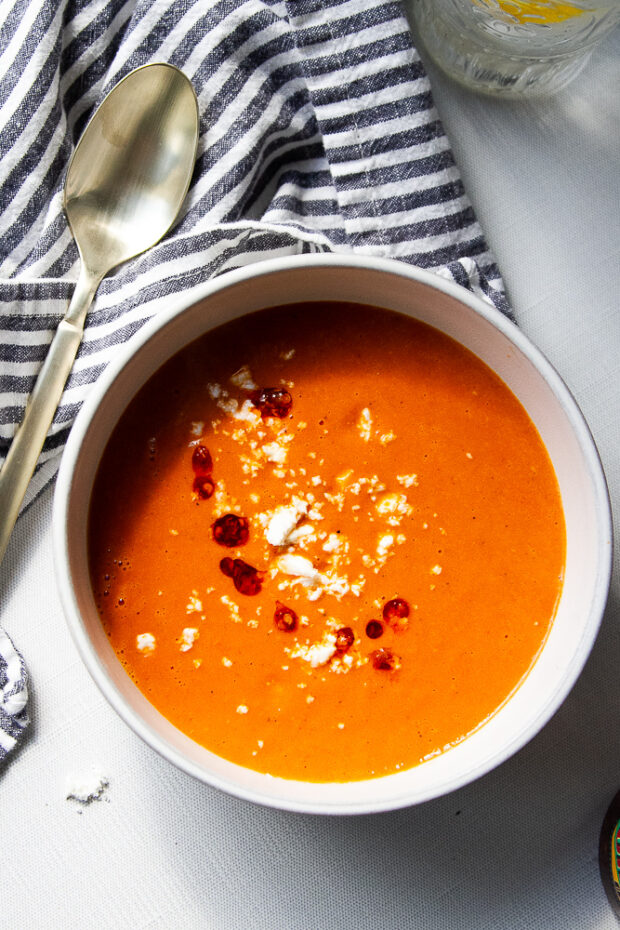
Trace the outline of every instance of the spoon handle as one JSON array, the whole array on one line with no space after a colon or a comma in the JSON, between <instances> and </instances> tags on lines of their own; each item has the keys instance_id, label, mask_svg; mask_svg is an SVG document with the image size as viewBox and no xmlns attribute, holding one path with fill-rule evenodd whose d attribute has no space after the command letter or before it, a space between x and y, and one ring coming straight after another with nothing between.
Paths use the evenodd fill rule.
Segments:
<instances>
[{"instance_id":1,"label":"spoon handle","mask_svg":"<svg viewBox=\"0 0 620 930\"><path fill-rule=\"evenodd\" d=\"M82 339L86 314L103 276L89 270L82 265L77 284L66 314L57 329L32 392L27 403L23 419L15 434L0 473L0 562L4 555L28 485L32 476L48 430L51 424Z\"/></svg>"}]
</instances>

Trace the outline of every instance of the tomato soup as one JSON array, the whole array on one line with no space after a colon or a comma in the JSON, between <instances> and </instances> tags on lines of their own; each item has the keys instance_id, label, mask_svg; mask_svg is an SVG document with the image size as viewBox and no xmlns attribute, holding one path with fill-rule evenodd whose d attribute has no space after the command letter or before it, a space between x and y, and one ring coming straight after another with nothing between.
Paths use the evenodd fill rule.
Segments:
<instances>
[{"instance_id":1,"label":"tomato soup","mask_svg":"<svg viewBox=\"0 0 620 930\"><path fill-rule=\"evenodd\" d=\"M105 450L94 487L89 518L89 556L93 590L104 627L123 667L150 702L184 734L226 759L270 775L316 782L359 780L401 771L453 746L486 722L527 675L548 633L561 588L565 554L565 527L558 485L547 452L527 413L504 383L473 354L437 330L401 314L368 306L322 303L275 307L220 326L177 354L154 375L124 412Z\"/></svg>"}]
</instances>

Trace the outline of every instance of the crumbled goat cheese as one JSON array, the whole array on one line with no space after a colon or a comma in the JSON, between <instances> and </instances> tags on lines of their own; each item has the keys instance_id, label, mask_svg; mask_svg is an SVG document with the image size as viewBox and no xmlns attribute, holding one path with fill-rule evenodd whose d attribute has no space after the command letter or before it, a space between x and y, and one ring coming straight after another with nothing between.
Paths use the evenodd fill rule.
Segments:
<instances>
[{"instance_id":1,"label":"crumbled goat cheese","mask_svg":"<svg viewBox=\"0 0 620 930\"><path fill-rule=\"evenodd\" d=\"M402 485L407 488L418 485L418 479L416 474L409 474L405 475L397 475L397 481Z\"/></svg>"},{"instance_id":2,"label":"crumbled goat cheese","mask_svg":"<svg viewBox=\"0 0 620 930\"><path fill-rule=\"evenodd\" d=\"M226 396L217 400L217 405L222 411L230 416L236 416L239 405L237 399L228 397L225 391Z\"/></svg>"},{"instance_id":3,"label":"crumbled goat cheese","mask_svg":"<svg viewBox=\"0 0 620 930\"><path fill-rule=\"evenodd\" d=\"M314 567L309 559L300 555L287 553L278 558L277 563L278 569L285 574L297 577L305 584L312 586L324 581L325 579Z\"/></svg>"},{"instance_id":4,"label":"crumbled goat cheese","mask_svg":"<svg viewBox=\"0 0 620 930\"><path fill-rule=\"evenodd\" d=\"M231 415L237 420L244 421L257 425L261 420L261 416L260 412L252 403L248 398L243 403L239 409L236 400L234 410L231 411Z\"/></svg>"},{"instance_id":5,"label":"crumbled goat cheese","mask_svg":"<svg viewBox=\"0 0 620 930\"><path fill-rule=\"evenodd\" d=\"M221 603L228 607L230 613L230 617L233 621L237 623L241 622L240 609L238 604L234 601L227 595L222 595L220 598Z\"/></svg>"},{"instance_id":6,"label":"crumbled goat cheese","mask_svg":"<svg viewBox=\"0 0 620 930\"><path fill-rule=\"evenodd\" d=\"M409 503L405 494L399 493L389 493L381 496L375 506L375 508L378 514L390 518L388 522L392 523L394 519L398 522L397 518L410 515L413 509Z\"/></svg>"},{"instance_id":7,"label":"crumbled goat cheese","mask_svg":"<svg viewBox=\"0 0 620 930\"><path fill-rule=\"evenodd\" d=\"M265 536L269 544L275 546L284 546L289 544L289 539L290 535L296 528L303 516L307 513L308 507L306 503L299 499L295 499L292 504L284 506L277 507L269 519L265 532Z\"/></svg>"},{"instance_id":8,"label":"crumbled goat cheese","mask_svg":"<svg viewBox=\"0 0 620 930\"><path fill-rule=\"evenodd\" d=\"M186 613L198 612L199 614L203 609L203 605L196 591L193 591L188 599L188 603L186 606Z\"/></svg>"},{"instance_id":9,"label":"crumbled goat cheese","mask_svg":"<svg viewBox=\"0 0 620 930\"><path fill-rule=\"evenodd\" d=\"M380 556L384 556L387 552L390 547L394 544L394 537L390 534L386 534L379 539L376 552Z\"/></svg>"},{"instance_id":10,"label":"crumbled goat cheese","mask_svg":"<svg viewBox=\"0 0 620 930\"><path fill-rule=\"evenodd\" d=\"M216 383L207 383L207 389L210 396L212 400L218 400L222 395L226 393L220 385Z\"/></svg>"},{"instance_id":11,"label":"crumbled goat cheese","mask_svg":"<svg viewBox=\"0 0 620 930\"><path fill-rule=\"evenodd\" d=\"M180 650L185 652L192 648L195 641L199 636L199 632L197 628L183 628L180 640Z\"/></svg>"},{"instance_id":12,"label":"crumbled goat cheese","mask_svg":"<svg viewBox=\"0 0 620 930\"><path fill-rule=\"evenodd\" d=\"M361 413L357 423L358 432L363 440L367 442L370 440L371 436L372 423L373 423L369 408L364 408Z\"/></svg>"},{"instance_id":13,"label":"crumbled goat cheese","mask_svg":"<svg viewBox=\"0 0 620 930\"><path fill-rule=\"evenodd\" d=\"M272 442L263 445L261 448L263 453L269 462L277 464L285 464L287 457L287 448L284 446L276 442Z\"/></svg>"},{"instance_id":14,"label":"crumbled goat cheese","mask_svg":"<svg viewBox=\"0 0 620 930\"><path fill-rule=\"evenodd\" d=\"M333 576L324 577L325 590L329 593L339 598L345 595L349 590L349 585L348 581L345 577Z\"/></svg>"},{"instance_id":15,"label":"crumbled goat cheese","mask_svg":"<svg viewBox=\"0 0 620 930\"><path fill-rule=\"evenodd\" d=\"M249 367L246 364L236 371L230 378L231 383L244 390L251 391L257 389L258 385L254 381Z\"/></svg>"},{"instance_id":16,"label":"crumbled goat cheese","mask_svg":"<svg viewBox=\"0 0 620 930\"><path fill-rule=\"evenodd\" d=\"M327 633L324 637L322 641L308 645L303 645L299 644L290 654L292 658L300 658L308 663L314 668L320 667L326 665L336 653L336 636L332 633Z\"/></svg>"},{"instance_id":17,"label":"crumbled goat cheese","mask_svg":"<svg viewBox=\"0 0 620 930\"><path fill-rule=\"evenodd\" d=\"M317 538L313 526L309 524L304 524L298 526L289 533L288 542L292 544L298 543L302 544L306 541L311 541Z\"/></svg>"},{"instance_id":18,"label":"crumbled goat cheese","mask_svg":"<svg viewBox=\"0 0 620 930\"><path fill-rule=\"evenodd\" d=\"M340 534L334 533L331 532L323 546L323 550L327 552L336 552L341 548L343 544L343 540Z\"/></svg>"},{"instance_id":19,"label":"crumbled goat cheese","mask_svg":"<svg viewBox=\"0 0 620 930\"><path fill-rule=\"evenodd\" d=\"M245 705L241 704L237 706L236 711L239 715L244 715L248 713L248 707Z\"/></svg>"},{"instance_id":20,"label":"crumbled goat cheese","mask_svg":"<svg viewBox=\"0 0 620 930\"><path fill-rule=\"evenodd\" d=\"M144 654L149 654L153 652L156 646L156 641L154 635L148 632L146 633L138 634L136 637L136 647Z\"/></svg>"}]
</instances>

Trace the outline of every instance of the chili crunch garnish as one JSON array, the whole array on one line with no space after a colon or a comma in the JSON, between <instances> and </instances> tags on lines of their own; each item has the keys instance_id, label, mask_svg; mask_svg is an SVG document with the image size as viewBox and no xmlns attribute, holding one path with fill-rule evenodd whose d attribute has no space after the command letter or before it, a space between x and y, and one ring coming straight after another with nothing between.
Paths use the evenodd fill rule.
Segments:
<instances>
[{"instance_id":1,"label":"chili crunch garnish","mask_svg":"<svg viewBox=\"0 0 620 930\"><path fill-rule=\"evenodd\" d=\"M501 706L531 666L549 630L563 569L563 518L557 487L544 449L524 410L496 376L455 342L411 318L360 305L316 303L261 311L219 326L166 362L130 404L112 433L93 488L89 528L89 559L94 596L113 649L139 689L176 728L223 759L278 777L314 781L348 781L399 772L459 741Z\"/></svg>"}]
</instances>

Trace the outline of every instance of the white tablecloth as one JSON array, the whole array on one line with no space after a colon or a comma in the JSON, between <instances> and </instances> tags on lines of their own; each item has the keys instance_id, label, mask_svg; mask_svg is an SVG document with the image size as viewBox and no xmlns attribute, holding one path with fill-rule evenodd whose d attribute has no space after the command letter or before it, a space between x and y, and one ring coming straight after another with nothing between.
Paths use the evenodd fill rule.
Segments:
<instances>
[{"instance_id":1,"label":"white tablecloth","mask_svg":"<svg viewBox=\"0 0 620 930\"><path fill-rule=\"evenodd\" d=\"M531 743L496 771L448 797L395 813L341 820L281 813L236 800L191 780L155 755L116 717L84 670L66 630L55 588L50 532L52 492L48 490L19 523L0 571L3 624L27 658L32 680L32 724L29 736L0 771L0 831L4 856L0 879L0 911L4 928L191 928L283 930L408 928L610 930L618 926L601 888L597 860L598 835L605 808L620 785L620 608L620 582L617 570L599 638L581 678L556 716ZM617 30L597 52L579 82L548 102L500 103L462 91L430 68L435 96L467 188L501 268L518 321L565 378L589 422L606 470L613 504L620 505L620 306L620 34ZM86 772L93 766L111 782L100 801L84 806L65 798L66 777Z\"/></svg>"}]
</instances>

